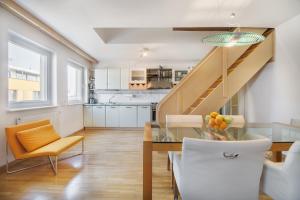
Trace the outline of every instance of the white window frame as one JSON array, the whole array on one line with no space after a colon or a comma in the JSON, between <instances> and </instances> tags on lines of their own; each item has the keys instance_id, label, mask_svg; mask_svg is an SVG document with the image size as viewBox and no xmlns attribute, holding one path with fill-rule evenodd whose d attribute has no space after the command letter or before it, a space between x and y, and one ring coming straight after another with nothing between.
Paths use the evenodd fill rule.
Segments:
<instances>
[{"instance_id":1,"label":"white window frame","mask_svg":"<svg viewBox=\"0 0 300 200\"><path fill-rule=\"evenodd\" d=\"M45 82L40 84L42 88L43 86L43 91L41 89L41 92L45 92L45 100L35 100L14 102L10 102L8 96L7 99L8 109L28 109L32 108L43 107L52 106L53 104L52 84L53 80L53 72L52 74L53 67L52 63L53 57L53 53L47 49L36 43L18 34L11 32L10 31L7 45L7 49L10 42L21 47L42 55L47 57L46 68L43 74L41 74L41 77L46 78ZM9 66L7 64L7 70L9 70ZM7 89L7 94L8 92L8 87Z\"/></svg>"},{"instance_id":2,"label":"white window frame","mask_svg":"<svg viewBox=\"0 0 300 200\"><path fill-rule=\"evenodd\" d=\"M78 104L83 104L85 97L85 92L86 72L86 68L82 65L72 60L69 60L66 67L67 82L66 87L67 85L67 93L66 91L67 97L67 101L69 105ZM81 85L80 90L81 88L81 94L80 98L73 98L69 97L68 92L69 85L68 84L68 78L69 74L68 73L69 67L73 67L73 68L81 70Z\"/></svg>"}]
</instances>

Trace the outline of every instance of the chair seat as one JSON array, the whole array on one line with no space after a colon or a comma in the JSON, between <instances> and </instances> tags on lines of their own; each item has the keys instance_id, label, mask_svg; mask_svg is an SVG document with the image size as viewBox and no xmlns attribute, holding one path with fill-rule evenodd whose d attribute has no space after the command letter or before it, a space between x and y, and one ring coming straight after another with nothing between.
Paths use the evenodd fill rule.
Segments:
<instances>
[{"instance_id":1,"label":"chair seat","mask_svg":"<svg viewBox=\"0 0 300 200\"><path fill-rule=\"evenodd\" d=\"M68 137L62 138L53 142L38 149L31 152L25 153L18 157L17 159L23 159L36 157L45 156L56 156L60 154L64 151L71 147L75 144L83 140L84 138L84 136L72 136Z\"/></svg>"}]
</instances>

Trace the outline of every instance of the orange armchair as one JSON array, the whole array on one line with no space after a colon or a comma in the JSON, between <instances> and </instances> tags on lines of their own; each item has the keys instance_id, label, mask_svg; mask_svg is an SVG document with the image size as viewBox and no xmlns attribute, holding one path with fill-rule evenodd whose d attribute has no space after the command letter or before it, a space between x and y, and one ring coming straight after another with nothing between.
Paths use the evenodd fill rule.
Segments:
<instances>
[{"instance_id":1,"label":"orange armchair","mask_svg":"<svg viewBox=\"0 0 300 200\"><path fill-rule=\"evenodd\" d=\"M65 151L72 147L77 143L82 142L82 149L81 153L73 156L82 155L84 151L84 136L72 136L61 138L56 132L51 124L49 120L39 120L41 121L36 121L17 125L5 128L7 141L6 146L6 169L7 173L13 173L21 171L42 165L44 163L24 168L19 169L12 171L9 170L8 153L8 149L9 147L16 160L28 159L30 158L47 156L48 157L53 170L56 175L58 171L57 168L58 156ZM53 162L51 157L54 157L55 163Z\"/></svg>"}]
</instances>

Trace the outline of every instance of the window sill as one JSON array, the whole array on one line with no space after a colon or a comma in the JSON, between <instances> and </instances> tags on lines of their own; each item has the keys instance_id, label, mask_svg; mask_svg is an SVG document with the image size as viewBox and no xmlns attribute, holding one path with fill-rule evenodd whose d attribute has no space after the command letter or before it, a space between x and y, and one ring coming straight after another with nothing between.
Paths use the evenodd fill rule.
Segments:
<instances>
[{"instance_id":1,"label":"window sill","mask_svg":"<svg viewBox=\"0 0 300 200\"><path fill-rule=\"evenodd\" d=\"M42 106L36 107L20 108L9 108L8 107L7 112L16 112L20 111L35 110L40 109L55 108L59 106L56 105L52 105L48 106Z\"/></svg>"}]
</instances>

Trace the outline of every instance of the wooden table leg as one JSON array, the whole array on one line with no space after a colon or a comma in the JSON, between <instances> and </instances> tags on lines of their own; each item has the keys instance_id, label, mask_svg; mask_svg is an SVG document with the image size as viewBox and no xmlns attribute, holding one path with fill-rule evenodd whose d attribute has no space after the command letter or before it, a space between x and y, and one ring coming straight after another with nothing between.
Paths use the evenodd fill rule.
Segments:
<instances>
[{"instance_id":1,"label":"wooden table leg","mask_svg":"<svg viewBox=\"0 0 300 200\"><path fill-rule=\"evenodd\" d=\"M280 151L273 151L272 154L272 161L277 162L282 162L282 152Z\"/></svg>"},{"instance_id":2,"label":"wooden table leg","mask_svg":"<svg viewBox=\"0 0 300 200\"><path fill-rule=\"evenodd\" d=\"M152 200L152 133L151 126L150 124L146 124L145 127L144 137L143 148L143 200Z\"/></svg>"}]
</instances>

